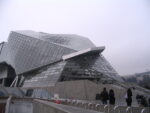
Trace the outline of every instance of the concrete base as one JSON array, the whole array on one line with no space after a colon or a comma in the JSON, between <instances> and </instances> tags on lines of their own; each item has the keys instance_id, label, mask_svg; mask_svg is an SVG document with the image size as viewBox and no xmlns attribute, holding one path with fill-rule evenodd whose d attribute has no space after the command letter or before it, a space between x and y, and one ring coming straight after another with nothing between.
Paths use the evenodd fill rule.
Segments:
<instances>
[{"instance_id":1,"label":"concrete base","mask_svg":"<svg viewBox=\"0 0 150 113\"><path fill-rule=\"evenodd\" d=\"M127 87L123 87L118 85L112 84L97 84L88 80L79 80L77 81L72 81L58 82L55 86L43 88L41 89L45 89L51 96L54 96L54 94L58 94L60 98L68 99L83 100L95 101L96 94L99 93L99 95L102 91L105 86L108 92L109 90L112 89L113 89L115 93L116 101L116 105L126 106L126 102L124 97L126 93L127 89ZM136 90L132 90L133 96L133 101L132 105L134 106L138 106L136 99L136 96L139 92L139 90L135 89ZM37 89L39 89L38 87Z\"/></svg>"}]
</instances>

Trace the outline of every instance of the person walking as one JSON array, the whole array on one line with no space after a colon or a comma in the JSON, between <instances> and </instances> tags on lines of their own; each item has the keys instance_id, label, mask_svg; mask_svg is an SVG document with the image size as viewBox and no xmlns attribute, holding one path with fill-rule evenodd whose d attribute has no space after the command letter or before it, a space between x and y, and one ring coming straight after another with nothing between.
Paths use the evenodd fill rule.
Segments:
<instances>
[{"instance_id":1,"label":"person walking","mask_svg":"<svg viewBox=\"0 0 150 113\"><path fill-rule=\"evenodd\" d=\"M109 94L109 104L111 105L115 105L115 95L113 89L110 89Z\"/></svg>"},{"instance_id":2,"label":"person walking","mask_svg":"<svg viewBox=\"0 0 150 113\"><path fill-rule=\"evenodd\" d=\"M101 93L101 97L102 101L103 104L107 104L108 97L108 93L106 89L105 87Z\"/></svg>"},{"instance_id":3,"label":"person walking","mask_svg":"<svg viewBox=\"0 0 150 113\"><path fill-rule=\"evenodd\" d=\"M127 95L126 93L127 99L126 97L127 106L131 106L132 102L132 92L130 88L127 90Z\"/></svg>"}]
</instances>

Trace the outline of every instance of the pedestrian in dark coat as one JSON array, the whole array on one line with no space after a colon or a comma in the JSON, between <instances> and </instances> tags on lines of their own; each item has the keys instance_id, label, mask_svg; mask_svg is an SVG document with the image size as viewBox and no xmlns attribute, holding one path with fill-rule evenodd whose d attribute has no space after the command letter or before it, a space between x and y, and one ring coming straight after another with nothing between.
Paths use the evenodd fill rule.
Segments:
<instances>
[{"instance_id":1,"label":"pedestrian in dark coat","mask_svg":"<svg viewBox=\"0 0 150 113\"><path fill-rule=\"evenodd\" d=\"M131 106L132 102L132 92L130 88L127 90L127 99L126 97L127 106Z\"/></svg>"},{"instance_id":2,"label":"pedestrian in dark coat","mask_svg":"<svg viewBox=\"0 0 150 113\"><path fill-rule=\"evenodd\" d=\"M108 97L108 93L106 89L105 87L101 93L101 97L102 101L103 104L107 104Z\"/></svg>"},{"instance_id":3,"label":"pedestrian in dark coat","mask_svg":"<svg viewBox=\"0 0 150 113\"><path fill-rule=\"evenodd\" d=\"M148 100L149 108L150 106L150 96Z\"/></svg>"},{"instance_id":4,"label":"pedestrian in dark coat","mask_svg":"<svg viewBox=\"0 0 150 113\"><path fill-rule=\"evenodd\" d=\"M112 88L109 92L109 103L110 105L114 105L115 103L115 95L113 90Z\"/></svg>"},{"instance_id":5,"label":"pedestrian in dark coat","mask_svg":"<svg viewBox=\"0 0 150 113\"><path fill-rule=\"evenodd\" d=\"M143 96L142 95L141 102L141 106L144 107L148 107L148 102L147 102L145 97Z\"/></svg>"}]
</instances>

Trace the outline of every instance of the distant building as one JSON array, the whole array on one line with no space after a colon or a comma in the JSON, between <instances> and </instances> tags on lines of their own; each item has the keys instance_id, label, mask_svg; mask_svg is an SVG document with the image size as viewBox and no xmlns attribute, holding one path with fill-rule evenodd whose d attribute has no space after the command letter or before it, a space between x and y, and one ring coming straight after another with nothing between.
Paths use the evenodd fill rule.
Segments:
<instances>
[{"instance_id":1,"label":"distant building","mask_svg":"<svg viewBox=\"0 0 150 113\"><path fill-rule=\"evenodd\" d=\"M45 87L52 86L61 81L80 80L87 79L95 82L110 81L122 81L121 77L117 73L101 53L104 51L105 47L97 47L87 38L80 36L76 35L64 34L50 34L41 32L27 31L12 31L9 36L8 42L4 42L0 44L0 84L3 86L8 86L12 85L26 87Z\"/></svg>"},{"instance_id":2,"label":"distant building","mask_svg":"<svg viewBox=\"0 0 150 113\"><path fill-rule=\"evenodd\" d=\"M130 75L122 76L123 80L126 82L135 83L139 85L140 86L150 89L150 71L145 71L147 72L137 73Z\"/></svg>"}]
</instances>

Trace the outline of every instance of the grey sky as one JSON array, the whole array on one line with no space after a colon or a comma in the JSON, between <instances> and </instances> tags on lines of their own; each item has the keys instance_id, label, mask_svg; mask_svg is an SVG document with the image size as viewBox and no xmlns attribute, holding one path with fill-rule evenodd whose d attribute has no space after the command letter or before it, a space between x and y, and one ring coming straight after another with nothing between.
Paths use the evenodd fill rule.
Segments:
<instances>
[{"instance_id":1,"label":"grey sky","mask_svg":"<svg viewBox=\"0 0 150 113\"><path fill-rule=\"evenodd\" d=\"M98 46L106 46L106 49L103 54L109 61L113 66L121 75L128 74L150 70L150 0L0 0L0 41L6 41L11 30L32 30L53 33L78 34L89 38Z\"/></svg>"}]
</instances>

